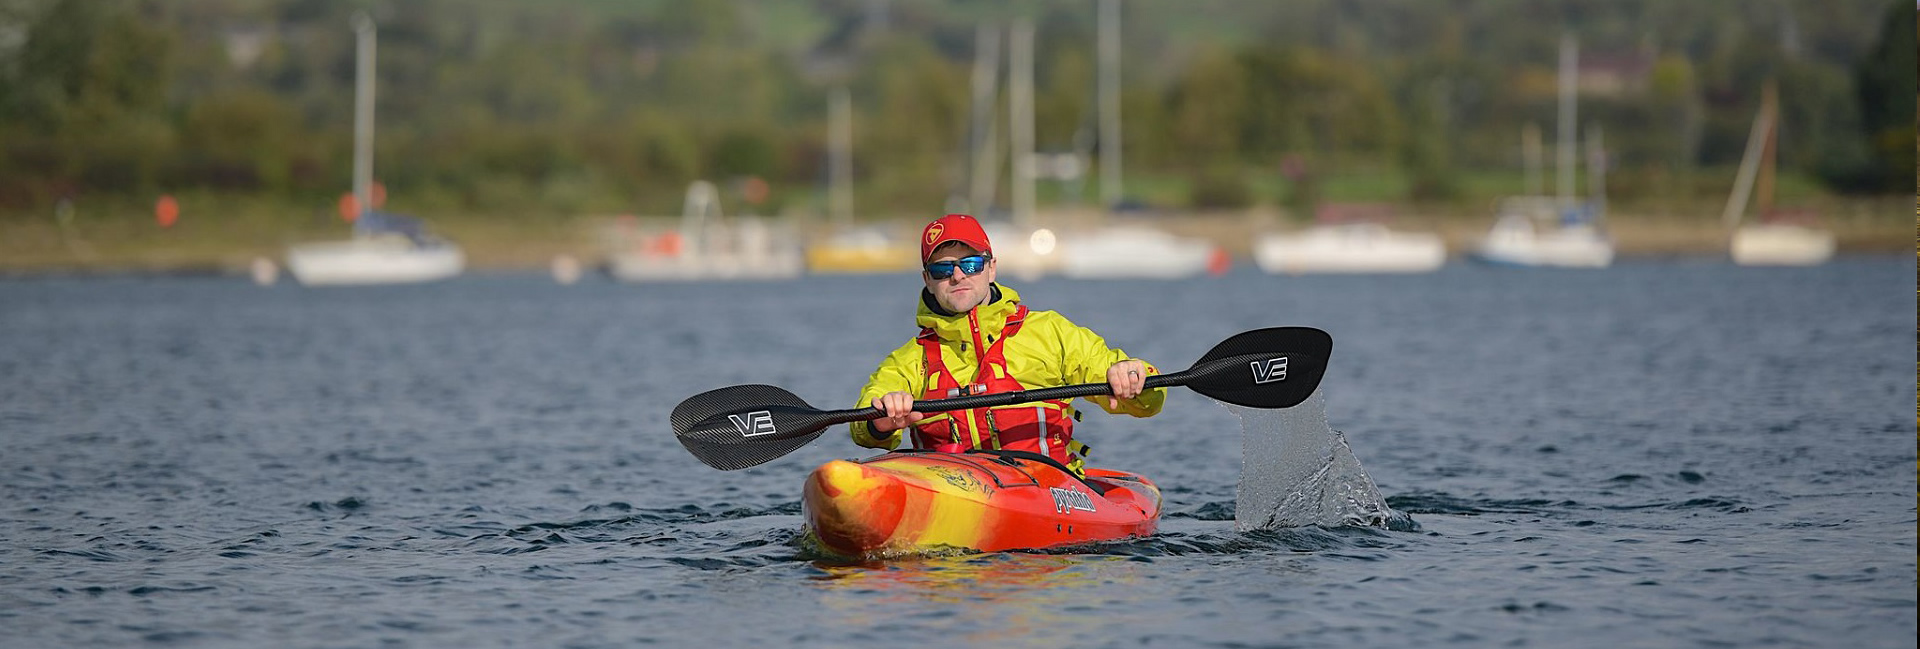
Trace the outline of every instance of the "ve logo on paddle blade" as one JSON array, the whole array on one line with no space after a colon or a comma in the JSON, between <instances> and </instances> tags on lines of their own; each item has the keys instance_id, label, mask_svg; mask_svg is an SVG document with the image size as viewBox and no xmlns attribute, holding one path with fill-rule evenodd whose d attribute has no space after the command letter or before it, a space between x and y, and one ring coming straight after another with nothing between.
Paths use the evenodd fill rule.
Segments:
<instances>
[{"instance_id":1,"label":"ve logo on paddle blade","mask_svg":"<svg viewBox=\"0 0 1920 649\"><path fill-rule=\"evenodd\" d=\"M773 434L777 433L770 411L763 410L743 414L732 414L728 416L733 425L743 437L748 438Z\"/></svg>"},{"instance_id":2,"label":"ve logo on paddle blade","mask_svg":"<svg viewBox=\"0 0 1920 649\"><path fill-rule=\"evenodd\" d=\"M1288 357L1283 356L1263 361L1251 361L1250 364L1255 384L1262 384L1285 381L1287 372Z\"/></svg>"}]
</instances>

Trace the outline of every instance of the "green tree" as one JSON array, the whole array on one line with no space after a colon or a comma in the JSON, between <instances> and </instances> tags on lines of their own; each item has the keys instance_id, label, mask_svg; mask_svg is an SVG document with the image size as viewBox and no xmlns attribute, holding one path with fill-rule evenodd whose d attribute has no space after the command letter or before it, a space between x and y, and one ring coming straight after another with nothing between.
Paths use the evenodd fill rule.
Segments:
<instances>
[{"instance_id":1,"label":"green tree","mask_svg":"<svg viewBox=\"0 0 1920 649\"><path fill-rule=\"evenodd\" d=\"M172 139L169 126L161 117L169 84L171 40L165 31L151 24L128 2L92 0L59 0L29 24L17 60L0 89L0 138L10 143L0 162L0 199L10 203L35 202L82 190L111 190L151 187Z\"/></svg>"},{"instance_id":2,"label":"green tree","mask_svg":"<svg viewBox=\"0 0 1920 649\"><path fill-rule=\"evenodd\" d=\"M1228 52L1210 49L1202 52L1186 70L1184 75L1173 87L1167 100L1170 141L1169 159L1187 170L1208 172L1215 168L1237 168L1248 99L1247 76Z\"/></svg>"},{"instance_id":3,"label":"green tree","mask_svg":"<svg viewBox=\"0 0 1920 649\"><path fill-rule=\"evenodd\" d=\"M1401 145L1400 164L1409 177L1409 198L1416 201L1446 200L1457 197L1460 190L1459 172L1452 159L1450 137L1453 127L1449 115L1448 104L1451 85L1443 80L1437 80L1426 86L1428 92L1417 93L1420 99L1410 112L1410 132Z\"/></svg>"},{"instance_id":4,"label":"green tree","mask_svg":"<svg viewBox=\"0 0 1920 649\"><path fill-rule=\"evenodd\" d=\"M180 131L181 171L177 180L190 184L223 188L283 192L290 188L292 154L301 148L303 136L298 130L300 122L296 109L275 95L258 89L239 89L204 98L186 110Z\"/></svg>"},{"instance_id":5,"label":"green tree","mask_svg":"<svg viewBox=\"0 0 1920 649\"><path fill-rule=\"evenodd\" d=\"M1916 77L1916 29L1920 27L1920 19L1904 0L1888 4L1877 45L1856 67L1856 80L1865 135L1876 169L1867 175L1866 186L1879 191L1904 191L1911 189L1912 173L1916 165L1915 151Z\"/></svg>"}]
</instances>

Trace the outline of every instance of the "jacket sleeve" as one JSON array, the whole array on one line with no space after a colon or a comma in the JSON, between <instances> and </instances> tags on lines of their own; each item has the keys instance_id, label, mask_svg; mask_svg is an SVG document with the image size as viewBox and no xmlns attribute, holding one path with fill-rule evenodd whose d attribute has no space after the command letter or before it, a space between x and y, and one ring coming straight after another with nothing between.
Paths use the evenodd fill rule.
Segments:
<instances>
[{"instance_id":1,"label":"jacket sleeve","mask_svg":"<svg viewBox=\"0 0 1920 649\"><path fill-rule=\"evenodd\" d=\"M918 343L910 342L888 355L873 373L861 391L855 407L860 408L870 407L875 398L894 391L901 391L916 395L922 394L925 372L921 349ZM893 450L902 443L905 429L893 431L889 434L877 434L866 420L849 423L850 436L855 443L863 447Z\"/></svg>"},{"instance_id":2,"label":"jacket sleeve","mask_svg":"<svg viewBox=\"0 0 1920 649\"><path fill-rule=\"evenodd\" d=\"M1108 369L1114 364L1131 358L1122 350L1109 347L1103 338L1091 330L1074 324L1063 317L1058 317L1058 324L1067 384L1106 383ZM1126 414L1136 417L1149 417L1158 413L1164 405L1167 388L1156 388L1143 391L1138 397L1120 401L1118 408L1108 407L1109 398L1105 396L1083 397L1087 401L1112 414ZM1148 377L1160 373L1154 365L1144 361Z\"/></svg>"}]
</instances>

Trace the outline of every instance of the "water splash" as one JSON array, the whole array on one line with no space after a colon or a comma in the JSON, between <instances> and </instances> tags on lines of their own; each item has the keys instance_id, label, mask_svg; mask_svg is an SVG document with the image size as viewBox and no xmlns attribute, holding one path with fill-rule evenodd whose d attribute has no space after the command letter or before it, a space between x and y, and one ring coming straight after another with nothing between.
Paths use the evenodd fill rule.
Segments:
<instances>
[{"instance_id":1,"label":"water splash","mask_svg":"<svg viewBox=\"0 0 1920 649\"><path fill-rule=\"evenodd\" d=\"M1342 434L1329 427L1323 397L1317 392L1297 407L1275 410L1256 409L1221 404L1240 418L1243 434L1243 463L1236 501L1235 526L1241 532L1315 526L1330 528L1355 525L1407 531L1418 527L1410 517L1389 507L1371 478L1362 469Z\"/></svg>"}]
</instances>

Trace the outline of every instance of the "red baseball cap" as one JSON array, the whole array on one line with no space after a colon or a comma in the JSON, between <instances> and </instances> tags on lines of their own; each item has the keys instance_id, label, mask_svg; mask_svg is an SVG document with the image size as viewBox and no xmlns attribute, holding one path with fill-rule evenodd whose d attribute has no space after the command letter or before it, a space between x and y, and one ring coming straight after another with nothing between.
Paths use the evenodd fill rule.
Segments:
<instances>
[{"instance_id":1,"label":"red baseball cap","mask_svg":"<svg viewBox=\"0 0 1920 649\"><path fill-rule=\"evenodd\" d=\"M975 218L964 214L948 214L926 225L921 236L921 248L922 264L926 263L940 246L949 242L961 242L983 253L991 253L990 242L983 228Z\"/></svg>"}]
</instances>

